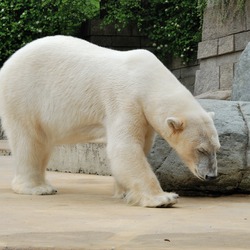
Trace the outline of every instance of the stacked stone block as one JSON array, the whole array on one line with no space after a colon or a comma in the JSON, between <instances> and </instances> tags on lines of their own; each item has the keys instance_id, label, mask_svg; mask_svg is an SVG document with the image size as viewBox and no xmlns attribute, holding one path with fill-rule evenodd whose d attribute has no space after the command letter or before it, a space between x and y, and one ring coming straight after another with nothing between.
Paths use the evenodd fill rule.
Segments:
<instances>
[{"instance_id":1,"label":"stacked stone block","mask_svg":"<svg viewBox=\"0 0 250 250\"><path fill-rule=\"evenodd\" d=\"M191 93L194 93L194 88L195 82L196 72L199 68L199 62L196 60L192 62L187 64L188 65L182 63L181 59L177 58L173 58L169 64L168 67L171 71L182 84L189 89Z\"/></svg>"},{"instance_id":2,"label":"stacked stone block","mask_svg":"<svg viewBox=\"0 0 250 250\"><path fill-rule=\"evenodd\" d=\"M101 28L101 19L96 19L88 22L84 25L82 32L82 38L83 38L93 43L101 46L115 49L124 51L127 50L142 48L146 49L151 50L152 48L148 39L144 35L139 32L135 26L130 25L120 31L116 30L113 25L109 25Z\"/></svg>"},{"instance_id":3,"label":"stacked stone block","mask_svg":"<svg viewBox=\"0 0 250 250\"><path fill-rule=\"evenodd\" d=\"M236 1L231 0L228 9L221 9L216 1L211 1L205 11L204 16L202 39L198 47L198 58L200 61L200 69L196 73L196 77L194 94L197 95L207 92L222 90L231 90L234 77L235 65L238 61L241 54L250 40L250 1L246 1L245 8L242 10L237 9Z\"/></svg>"}]
</instances>

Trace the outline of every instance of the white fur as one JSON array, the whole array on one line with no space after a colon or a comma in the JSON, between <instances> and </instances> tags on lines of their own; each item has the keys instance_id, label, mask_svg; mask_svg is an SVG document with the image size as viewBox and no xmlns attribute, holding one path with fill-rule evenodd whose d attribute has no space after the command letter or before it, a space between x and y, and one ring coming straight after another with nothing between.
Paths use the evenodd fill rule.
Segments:
<instances>
[{"instance_id":1,"label":"white fur","mask_svg":"<svg viewBox=\"0 0 250 250\"><path fill-rule=\"evenodd\" d=\"M185 114L208 116L192 96L164 66L153 54L145 50L137 50L125 52L120 52L100 47L79 39L63 36L55 36L36 40L16 52L4 65L0 72L0 102L2 121L10 143L16 166L16 174L13 184L14 191L18 193L33 194L52 194L56 191L45 181L45 170L53 145L86 142L107 142L107 152L111 162L112 172L117 184L117 196L121 197L125 196L130 203L151 207L173 205L177 200L177 195L163 192L156 177L152 171L145 156L149 151L153 142L155 130L170 142L171 129L166 124L166 117L181 116Z\"/></svg>"}]
</instances>

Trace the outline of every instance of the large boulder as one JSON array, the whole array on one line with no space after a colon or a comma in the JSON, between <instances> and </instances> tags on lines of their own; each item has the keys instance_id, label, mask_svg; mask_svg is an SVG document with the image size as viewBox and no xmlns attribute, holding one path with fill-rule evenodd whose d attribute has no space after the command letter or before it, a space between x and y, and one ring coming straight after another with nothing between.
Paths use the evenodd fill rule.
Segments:
<instances>
[{"instance_id":1,"label":"large boulder","mask_svg":"<svg viewBox=\"0 0 250 250\"><path fill-rule=\"evenodd\" d=\"M172 148L159 136L157 136L155 143L148 158L164 190L171 191L176 191L181 194L193 195L224 194L239 192L250 192L250 157L249 138L250 116L250 103L221 101L215 100L200 100L201 105L208 111L215 111L215 124L218 131L221 144L221 148L217 156L218 162L219 176L216 180L208 182L201 181L191 174L187 167L186 168ZM48 167L51 170L107 175L111 174L109 163L106 157L105 148L103 144L96 145L92 144L79 144L75 145L60 146L56 148Z\"/></svg>"},{"instance_id":2,"label":"large boulder","mask_svg":"<svg viewBox=\"0 0 250 250\"><path fill-rule=\"evenodd\" d=\"M157 139L156 144L150 154L149 159L164 190L175 190L182 194L215 194L241 192L250 192L250 185L249 146L249 137L250 107L250 103L233 102L209 100L200 100L200 102L207 111L213 111L216 113L215 118L215 125L218 131L219 137L221 144L221 149L217 155L219 176L216 180L208 182L201 181L191 174L178 157L174 150L171 150L162 163L158 164L155 158L161 157L156 149L158 142L162 140L161 137Z\"/></svg>"},{"instance_id":3,"label":"large boulder","mask_svg":"<svg viewBox=\"0 0 250 250\"><path fill-rule=\"evenodd\" d=\"M237 64L236 65L235 75L233 83L232 98L233 101L250 101L250 44L249 42L245 49L242 53Z\"/></svg>"}]
</instances>

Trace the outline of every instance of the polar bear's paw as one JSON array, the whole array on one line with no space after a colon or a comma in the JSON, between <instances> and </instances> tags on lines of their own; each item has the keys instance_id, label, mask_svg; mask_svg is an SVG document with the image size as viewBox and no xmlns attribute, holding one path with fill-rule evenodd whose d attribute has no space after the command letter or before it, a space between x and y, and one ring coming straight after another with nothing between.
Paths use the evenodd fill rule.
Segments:
<instances>
[{"instance_id":1,"label":"polar bear's paw","mask_svg":"<svg viewBox=\"0 0 250 250\"><path fill-rule=\"evenodd\" d=\"M45 183L40 185L30 185L27 183L21 183L14 179L12 183L12 188L15 193L31 195L52 195L57 193L57 191L54 187L49 184Z\"/></svg>"},{"instance_id":2,"label":"polar bear's paw","mask_svg":"<svg viewBox=\"0 0 250 250\"><path fill-rule=\"evenodd\" d=\"M148 207L171 207L178 202L178 198L179 198L178 194L174 193L169 193L165 192L163 193L155 196L149 197L151 198L142 199L141 204L141 206Z\"/></svg>"},{"instance_id":3,"label":"polar bear's paw","mask_svg":"<svg viewBox=\"0 0 250 250\"><path fill-rule=\"evenodd\" d=\"M141 206L146 207L171 207L178 202L178 198L179 198L178 194L174 193L163 192L161 193L153 196L151 195L137 195L137 197L134 196L134 197L130 195L126 196L127 201L132 204Z\"/></svg>"},{"instance_id":4,"label":"polar bear's paw","mask_svg":"<svg viewBox=\"0 0 250 250\"><path fill-rule=\"evenodd\" d=\"M48 184L43 184L45 185L42 185L34 187L30 190L32 195L53 195L57 193L57 190L55 188Z\"/></svg>"}]
</instances>

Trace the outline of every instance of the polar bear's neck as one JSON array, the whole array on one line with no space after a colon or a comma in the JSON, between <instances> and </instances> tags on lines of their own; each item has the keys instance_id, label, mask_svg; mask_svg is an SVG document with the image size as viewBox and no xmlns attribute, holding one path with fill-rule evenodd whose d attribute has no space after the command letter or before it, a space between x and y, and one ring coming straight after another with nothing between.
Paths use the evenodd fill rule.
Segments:
<instances>
[{"instance_id":1,"label":"polar bear's neck","mask_svg":"<svg viewBox=\"0 0 250 250\"><path fill-rule=\"evenodd\" d=\"M184 86L179 83L177 83L174 88L169 88L169 86L163 86L158 90L155 89L149 92L149 94L145 98L143 102L143 110L146 118L149 123L154 129L158 133L162 136L166 138L167 137L166 124L166 119L169 117L185 117L188 113L192 112L205 112L200 105L195 99L192 95Z\"/></svg>"}]
</instances>

